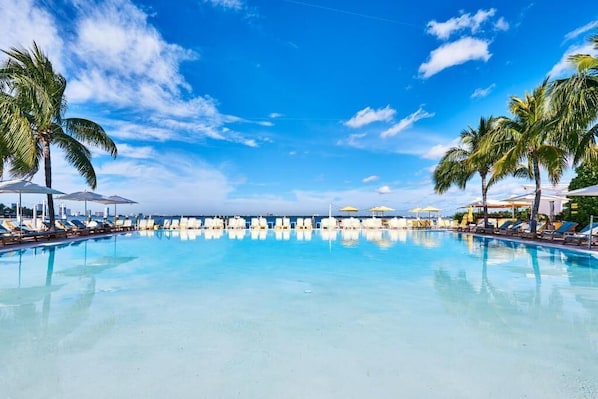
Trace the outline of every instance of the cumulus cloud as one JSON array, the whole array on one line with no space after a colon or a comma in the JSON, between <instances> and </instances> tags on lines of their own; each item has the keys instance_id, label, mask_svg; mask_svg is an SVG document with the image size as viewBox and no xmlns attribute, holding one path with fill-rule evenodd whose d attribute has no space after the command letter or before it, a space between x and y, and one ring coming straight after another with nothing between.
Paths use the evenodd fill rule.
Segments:
<instances>
[{"instance_id":1,"label":"cumulus cloud","mask_svg":"<svg viewBox=\"0 0 598 399\"><path fill-rule=\"evenodd\" d=\"M421 158L428 159L436 160L442 158L450 148L457 147L460 142L460 137L456 137L451 142L444 144L437 144L433 145L428 149L421 154Z\"/></svg>"},{"instance_id":2,"label":"cumulus cloud","mask_svg":"<svg viewBox=\"0 0 598 399\"><path fill-rule=\"evenodd\" d=\"M386 122L391 121L396 113L396 111L389 106L391 105L387 105L386 107L375 110L370 107L369 106L357 112L352 118L345 122L345 125L352 128L358 128L374 122L378 122L382 121Z\"/></svg>"},{"instance_id":3,"label":"cumulus cloud","mask_svg":"<svg viewBox=\"0 0 598 399\"><path fill-rule=\"evenodd\" d=\"M379 176L373 175L372 175L362 179L363 184L364 183L368 183L373 182L379 180Z\"/></svg>"},{"instance_id":4,"label":"cumulus cloud","mask_svg":"<svg viewBox=\"0 0 598 399\"><path fill-rule=\"evenodd\" d=\"M500 17L498 21L494 24L495 29L498 30L503 31L507 31L509 28L510 27L508 22L502 17Z\"/></svg>"},{"instance_id":5,"label":"cumulus cloud","mask_svg":"<svg viewBox=\"0 0 598 399\"><path fill-rule=\"evenodd\" d=\"M485 97L490 94L490 92L494 89L496 85L494 83L489 86L485 88L476 88L472 94L471 93L471 98L478 98Z\"/></svg>"},{"instance_id":6,"label":"cumulus cloud","mask_svg":"<svg viewBox=\"0 0 598 399\"><path fill-rule=\"evenodd\" d=\"M430 113L425 111L421 106L417 111L400 120L400 121L384 131L380 135L381 138L386 138L394 136L400 132L412 126L416 122L422 119L433 117L435 113Z\"/></svg>"},{"instance_id":7,"label":"cumulus cloud","mask_svg":"<svg viewBox=\"0 0 598 399\"><path fill-rule=\"evenodd\" d=\"M36 6L34 0L23 0L19 1L9 0L0 0L0 10L2 10L2 27L0 30L0 49L9 49L15 47L21 49L30 49L34 41L47 55L52 61L54 68L61 73L64 73L64 64L62 54L64 43L60 34L56 26L56 22L50 13ZM5 54L0 54L0 59L4 58Z\"/></svg>"},{"instance_id":8,"label":"cumulus cloud","mask_svg":"<svg viewBox=\"0 0 598 399\"><path fill-rule=\"evenodd\" d=\"M392 192L391 188L387 185L385 185L378 188L377 191L380 194L390 194Z\"/></svg>"},{"instance_id":9,"label":"cumulus cloud","mask_svg":"<svg viewBox=\"0 0 598 399\"><path fill-rule=\"evenodd\" d=\"M444 22L438 22L433 20L427 23L427 33L433 35L442 40L448 39L452 34L457 32L468 31L473 34L477 33L480 29L482 24L488 20L496 14L496 9L492 8L488 10L478 10L473 16L469 13L462 14L458 17L454 17ZM506 22L502 18L499 20L501 28L504 29Z\"/></svg>"},{"instance_id":10,"label":"cumulus cloud","mask_svg":"<svg viewBox=\"0 0 598 399\"><path fill-rule=\"evenodd\" d=\"M488 48L489 42L485 40L469 37L465 37L456 41L442 45L431 52L428 61L420 65L419 70L420 75L424 78L428 78L447 68L470 61L479 60L486 62L490 59L491 55Z\"/></svg>"},{"instance_id":11,"label":"cumulus cloud","mask_svg":"<svg viewBox=\"0 0 598 399\"><path fill-rule=\"evenodd\" d=\"M120 131L121 137L132 139L142 139L196 141L207 138L234 142L253 147L258 145L257 141L225 127L230 123L255 123L271 127L270 121L248 121L235 116L222 114L218 108L218 102L209 96L195 95L180 70L181 63L198 61L199 57L197 53L166 41L153 25L149 24L147 14L128 0L111 0L98 4L77 2L77 15L74 24L72 44L65 49L70 58L75 60L74 72L67 88L67 98L74 103L88 103L105 104L129 113L128 120L145 119L141 115L148 113L154 115L149 131L132 132ZM174 132L165 132L173 127L184 129Z\"/></svg>"}]
</instances>

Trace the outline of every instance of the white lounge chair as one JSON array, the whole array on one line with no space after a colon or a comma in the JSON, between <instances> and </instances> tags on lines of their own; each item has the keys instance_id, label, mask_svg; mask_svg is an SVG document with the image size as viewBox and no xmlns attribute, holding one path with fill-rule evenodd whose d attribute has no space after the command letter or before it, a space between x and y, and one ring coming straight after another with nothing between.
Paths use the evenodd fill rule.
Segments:
<instances>
[{"instance_id":1,"label":"white lounge chair","mask_svg":"<svg viewBox=\"0 0 598 399\"><path fill-rule=\"evenodd\" d=\"M259 219L259 229L262 230L267 230L268 228L267 218L261 217Z\"/></svg>"},{"instance_id":2,"label":"white lounge chair","mask_svg":"<svg viewBox=\"0 0 598 399\"><path fill-rule=\"evenodd\" d=\"M304 218L303 223L304 229L311 230L313 227L312 219L310 218Z\"/></svg>"},{"instance_id":3,"label":"white lounge chair","mask_svg":"<svg viewBox=\"0 0 598 399\"><path fill-rule=\"evenodd\" d=\"M186 217L182 217L180 218L179 227L182 231L183 230L188 228L188 218Z\"/></svg>"},{"instance_id":4,"label":"white lounge chair","mask_svg":"<svg viewBox=\"0 0 598 399\"><path fill-rule=\"evenodd\" d=\"M283 222L282 218L278 218L278 216L275 220L275 223L274 228L278 230L283 228Z\"/></svg>"},{"instance_id":5,"label":"white lounge chair","mask_svg":"<svg viewBox=\"0 0 598 399\"><path fill-rule=\"evenodd\" d=\"M283 217L282 224L282 228L285 230L290 230L291 226L290 218L286 217Z\"/></svg>"},{"instance_id":6,"label":"white lounge chair","mask_svg":"<svg viewBox=\"0 0 598 399\"><path fill-rule=\"evenodd\" d=\"M327 218L323 218L320 223L320 228L323 229L328 229L328 230L337 228L337 220L333 217L329 217Z\"/></svg>"}]
</instances>

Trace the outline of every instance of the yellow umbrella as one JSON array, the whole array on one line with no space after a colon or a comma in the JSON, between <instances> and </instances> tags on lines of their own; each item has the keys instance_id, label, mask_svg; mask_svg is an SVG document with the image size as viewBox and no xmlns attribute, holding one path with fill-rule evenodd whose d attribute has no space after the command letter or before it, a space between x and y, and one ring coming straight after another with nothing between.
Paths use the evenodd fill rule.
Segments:
<instances>
[{"instance_id":1,"label":"yellow umbrella","mask_svg":"<svg viewBox=\"0 0 598 399\"><path fill-rule=\"evenodd\" d=\"M345 207L339 209L339 211L344 212L357 212L360 210L354 207L349 206L345 206Z\"/></svg>"},{"instance_id":2,"label":"yellow umbrella","mask_svg":"<svg viewBox=\"0 0 598 399\"><path fill-rule=\"evenodd\" d=\"M422 208L419 207L413 208L408 211L411 212L416 213L416 218L420 219L419 218L419 212L423 211L422 210Z\"/></svg>"},{"instance_id":3,"label":"yellow umbrella","mask_svg":"<svg viewBox=\"0 0 598 399\"><path fill-rule=\"evenodd\" d=\"M383 206L375 206L377 207L370 208L369 211L375 213L381 213L388 212L396 210L394 209L389 207Z\"/></svg>"},{"instance_id":4,"label":"yellow umbrella","mask_svg":"<svg viewBox=\"0 0 598 399\"><path fill-rule=\"evenodd\" d=\"M421 211L426 212L426 210L429 214L429 218L431 217L431 213L434 212L440 212L441 210L441 209L433 207L434 206L427 206L423 208L421 208Z\"/></svg>"}]
</instances>

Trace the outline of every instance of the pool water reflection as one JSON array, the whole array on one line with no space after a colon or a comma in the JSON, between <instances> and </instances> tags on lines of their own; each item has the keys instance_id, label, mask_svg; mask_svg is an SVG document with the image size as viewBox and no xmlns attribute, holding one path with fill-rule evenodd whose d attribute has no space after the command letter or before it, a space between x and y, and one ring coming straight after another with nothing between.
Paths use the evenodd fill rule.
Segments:
<instances>
[{"instance_id":1,"label":"pool water reflection","mask_svg":"<svg viewBox=\"0 0 598 399\"><path fill-rule=\"evenodd\" d=\"M433 231L320 232L276 231L238 231L151 231L0 253L0 391L4 397L123 398L127 397L286 398L506 397L581 398L598 396L598 262L592 254L488 238Z\"/></svg>"}]
</instances>

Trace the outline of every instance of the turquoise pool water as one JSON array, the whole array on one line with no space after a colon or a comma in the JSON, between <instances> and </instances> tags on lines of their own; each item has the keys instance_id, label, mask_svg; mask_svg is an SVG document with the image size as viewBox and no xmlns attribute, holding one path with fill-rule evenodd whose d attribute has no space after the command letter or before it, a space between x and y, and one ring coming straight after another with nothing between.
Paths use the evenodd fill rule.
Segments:
<instances>
[{"instance_id":1,"label":"turquoise pool water","mask_svg":"<svg viewBox=\"0 0 598 399\"><path fill-rule=\"evenodd\" d=\"M122 235L0 254L0 398L482 398L597 398L598 387L598 261L590 254L442 232L385 232L324 235L317 230L308 236L299 232L235 233L186 233L157 231Z\"/></svg>"}]
</instances>

